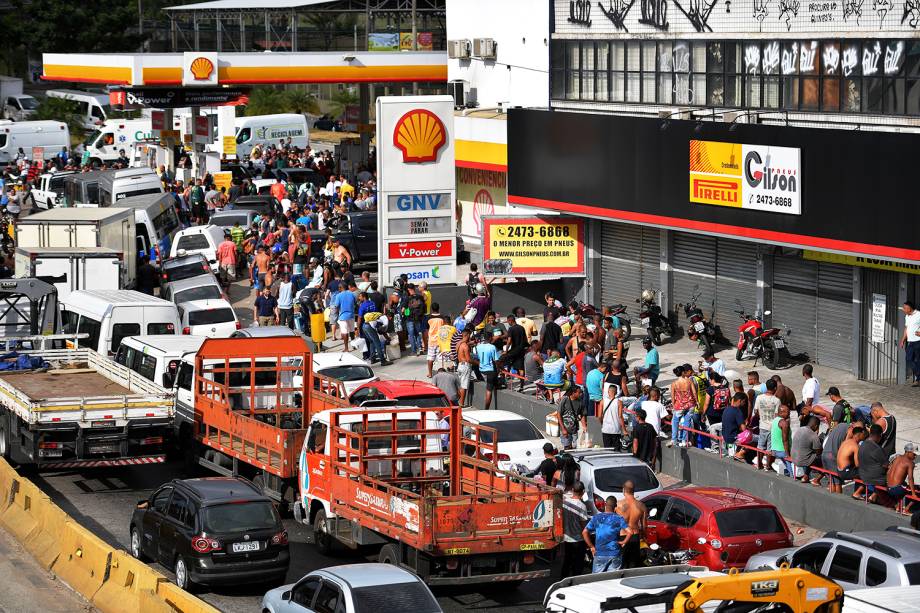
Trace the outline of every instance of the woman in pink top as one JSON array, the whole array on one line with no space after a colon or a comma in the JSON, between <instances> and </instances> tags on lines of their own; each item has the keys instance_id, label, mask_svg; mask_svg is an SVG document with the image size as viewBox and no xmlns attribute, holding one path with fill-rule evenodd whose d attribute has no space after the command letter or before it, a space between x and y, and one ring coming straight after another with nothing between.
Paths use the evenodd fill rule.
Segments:
<instances>
[{"instance_id":1,"label":"woman in pink top","mask_svg":"<svg viewBox=\"0 0 920 613\"><path fill-rule=\"evenodd\" d=\"M686 441L687 436L686 432L681 432L679 426L686 412L693 410L697 407L697 390L696 385L692 378L692 368L688 363L673 369L678 378L670 385L670 392L672 403L671 440L667 446L671 446L676 442Z\"/></svg>"}]
</instances>

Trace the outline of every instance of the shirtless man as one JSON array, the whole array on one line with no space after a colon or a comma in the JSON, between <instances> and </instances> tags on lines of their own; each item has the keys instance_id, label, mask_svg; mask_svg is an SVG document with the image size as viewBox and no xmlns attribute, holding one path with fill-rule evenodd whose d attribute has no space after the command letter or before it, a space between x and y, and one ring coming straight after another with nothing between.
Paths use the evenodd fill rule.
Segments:
<instances>
[{"instance_id":1,"label":"shirtless man","mask_svg":"<svg viewBox=\"0 0 920 613\"><path fill-rule=\"evenodd\" d=\"M774 395L780 399L781 404L785 405L791 409L796 407L796 400L794 391L790 388L784 385L780 376L774 374L771 378L776 382L777 386Z\"/></svg>"},{"instance_id":2,"label":"shirtless man","mask_svg":"<svg viewBox=\"0 0 920 613\"><path fill-rule=\"evenodd\" d=\"M460 380L459 399L459 406L466 407L466 397L470 387L473 375L471 359L471 352L469 343L470 337L470 331L468 328L463 330L460 343L457 346L457 363L458 361L457 373Z\"/></svg>"},{"instance_id":3,"label":"shirtless man","mask_svg":"<svg viewBox=\"0 0 920 613\"><path fill-rule=\"evenodd\" d=\"M257 291L261 291L265 283L265 276L270 267L271 259L268 253L267 247L261 246L256 256L255 257L252 271L254 274L257 270L258 277L252 280L256 282Z\"/></svg>"},{"instance_id":4,"label":"shirtless man","mask_svg":"<svg viewBox=\"0 0 920 613\"><path fill-rule=\"evenodd\" d=\"M641 566L640 553L640 542L645 534L648 514L646 506L634 496L634 483L629 480L624 483L622 491L624 496L617 504L616 512L627 520L630 531L630 536L623 549L623 568L636 568Z\"/></svg>"},{"instance_id":5,"label":"shirtless man","mask_svg":"<svg viewBox=\"0 0 920 613\"><path fill-rule=\"evenodd\" d=\"M887 472L887 481L889 506L895 507L909 493L913 498L917 496L913 476L917 453L917 447L912 443L907 442L904 448L904 454L897 456L890 466ZM908 486L905 487L905 480Z\"/></svg>"},{"instance_id":6,"label":"shirtless man","mask_svg":"<svg viewBox=\"0 0 920 613\"><path fill-rule=\"evenodd\" d=\"M842 487L846 482L858 478L858 456L859 444L866 438L867 433L864 427L854 425L850 427L847 437L840 446L837 456L837 462L840 485L842 492ZM853 496L855 499L859 493L860 495L863 487L859 486Z\"/></svg>"}]
</instances>

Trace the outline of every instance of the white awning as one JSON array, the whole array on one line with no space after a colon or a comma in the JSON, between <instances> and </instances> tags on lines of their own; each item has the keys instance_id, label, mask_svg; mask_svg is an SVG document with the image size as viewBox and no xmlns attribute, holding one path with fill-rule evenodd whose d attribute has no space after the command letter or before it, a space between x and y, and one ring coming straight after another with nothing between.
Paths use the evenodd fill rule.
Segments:
<instances>
[{"instance_id":1,"label":"white awning","mask_svg":"<svg viewBox=\"0 0 920 613\"><path fill-rule=\"evenodd\" d=\"M273 0L269 2L254 0L212 0L209 1L177 6L168 7L164 10L173 11L234 10L257 10L261 9L266 11L292 9L332 2L333 0Z\"/></svg>"}]
</instances>

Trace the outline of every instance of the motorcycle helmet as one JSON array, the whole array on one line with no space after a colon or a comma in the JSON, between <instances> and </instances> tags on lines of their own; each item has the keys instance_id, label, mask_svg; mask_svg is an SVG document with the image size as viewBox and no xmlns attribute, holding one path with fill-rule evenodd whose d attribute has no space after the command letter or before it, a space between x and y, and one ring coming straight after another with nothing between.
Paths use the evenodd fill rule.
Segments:
<instances>
[{"instance_id":1,"label":"motorcycle helmet","mask_svg":"<svg viewBox=\"0 0 920 613\"><path fill-rule=\"evenodd\" d=\"M655 301L655 293L652 289L647 289L642 291L641 296L641 300L646 303L651 303Z\"/></svg>"}]
</instances>

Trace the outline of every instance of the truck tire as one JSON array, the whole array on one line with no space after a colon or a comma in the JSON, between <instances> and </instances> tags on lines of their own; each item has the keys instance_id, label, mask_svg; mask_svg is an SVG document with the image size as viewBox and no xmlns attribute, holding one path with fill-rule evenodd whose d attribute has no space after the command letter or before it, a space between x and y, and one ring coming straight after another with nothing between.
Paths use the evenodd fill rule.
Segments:
<instances>
[{"instance_id":1,"label":"truck tire","mask_svg":"<svg viewBox=\"0 0 920 613\"><path fill-rule=\"evenodd\" d=\"M398 547L394 544L387 544L382 547L378 555L378 563L391 564L399 566L401 560Z\"/></svg>"},{"instance_id":2,"label":"truck tire","mask_svg":"<svg viewBox=\"0 0 920 613\"><path fill-rule=\"evenodd\" d=\"M334 540L328 529L328 522L325 510L320 508L315 517L313 523L313 534L314 544L318 552L323 555L329 555L333 552Z\"/></svg>"}]
</instances>

